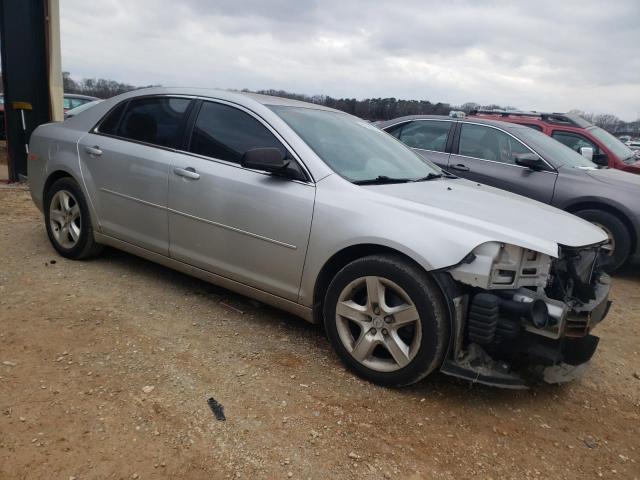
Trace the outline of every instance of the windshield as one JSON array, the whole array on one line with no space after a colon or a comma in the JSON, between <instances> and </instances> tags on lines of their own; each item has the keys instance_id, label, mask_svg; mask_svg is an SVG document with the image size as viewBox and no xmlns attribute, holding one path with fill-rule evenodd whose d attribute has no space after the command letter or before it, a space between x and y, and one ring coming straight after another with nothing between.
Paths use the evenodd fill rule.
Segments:
<instances>
[{"instance_id":1,"label":"windshield","mask_svg":"<svg viewBox=\"0 0 640 480\"><path fill-rule=\"evenodd\" d=\"M622 161L633 160L635 161L635 156L633 151L626 145L618 139L606 131L599 127L594 127L589 129L590 133L599 140Z\"/></svg>"},{"instance_id":2,"label":"windshield","mask_svg":"<svg viewBox=\"0 0 640 480\"><path fill-rule=\"evenodd\" d=\"M359 183L372 182L414 181L443 174L439 167L423 159L396 139L369 123L347 114L310 108L282 106L270 106L271 109L287 123L332 170L350 181Z\"/></svg>"},{"instance_id":3,"label":"windshield","mask_svg":"<svg viewBox=\"0 0 640 480\"><path fill-rule=\"evenodd\" d=\"M598 168L596 164L588 160L575 151L556 140L536 130L522 126L512 127L512 132L526 143L547 161L557 168L563 167L586 168Z\"/></svg>"}]
</instances>

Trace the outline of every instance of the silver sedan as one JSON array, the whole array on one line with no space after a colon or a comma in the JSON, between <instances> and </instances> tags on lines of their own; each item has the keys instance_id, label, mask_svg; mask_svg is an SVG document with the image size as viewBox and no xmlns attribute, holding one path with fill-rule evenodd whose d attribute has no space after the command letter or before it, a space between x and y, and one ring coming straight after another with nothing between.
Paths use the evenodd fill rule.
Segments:
<instances>
[{"instance_id":1,"label":"silver sedan","mask_svg":"<svg viewBox=\"0 0 640 480\"><path fill-rule=\"evenodd\" d=\"M600 271L600 248L607 238L602 230L578 218L534 201L452 176L365 121L328 108L279 98L212 90L152 88L128 93L99 103L62 123L42 125L31 136L28 178L33 199L44 214L46 230L54 248L66 258L83 259L99 253L103 245L116 247L273 305L323 326L338 355L356 374L385 386L411 385L436 370L474 381L514 388L525 388L532 377L554 382L568 381L582 371L599 343L592 330L608 313L609 278Z\"/></svg>"}]
</instances>

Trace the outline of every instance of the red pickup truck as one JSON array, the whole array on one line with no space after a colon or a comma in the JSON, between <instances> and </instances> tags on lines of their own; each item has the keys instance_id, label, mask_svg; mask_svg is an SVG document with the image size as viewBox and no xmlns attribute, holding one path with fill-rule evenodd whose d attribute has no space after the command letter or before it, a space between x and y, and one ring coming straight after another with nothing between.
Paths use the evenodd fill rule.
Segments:
<instances>
[{"instance_id":1,"label":"red pickup truck","mask_svg":"<svg viewBox=\"0 0 640 480\"><path fill-rule=\"evenodd\" d=\"M469 118L482 118L521 124L538 130L568 146L599 165L630 172L640 174L640 157L620 140L601 128L590 123L577 115L569 113L551 113L486 110L474 110L469 113Z\"/></svg>"}]
</instances>

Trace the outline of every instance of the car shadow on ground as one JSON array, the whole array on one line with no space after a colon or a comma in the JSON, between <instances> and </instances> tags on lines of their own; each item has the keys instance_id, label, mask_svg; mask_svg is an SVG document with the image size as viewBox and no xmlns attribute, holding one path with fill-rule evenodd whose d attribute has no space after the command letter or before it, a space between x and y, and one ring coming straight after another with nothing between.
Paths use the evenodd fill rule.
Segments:
<instances>
[{"instance_id":1,"label":"car shadow on ground","mask_svg":"<svg viewBox=\"0 0 640 480\"><path fill-rule=\"evenodd\" d=\"M625 265L612 275L614 281L616 278L633 280L640 279L640 262L636 262L632 264L630 263Z\"/></svg>"},{"instance_id":2,"label":"car shadow on ground","mask_svg":"<svg viewBox=\"0 0 640 480\"><path fill-rule=\"evenodd\" d=\"M252 314L251 321L256 321L257 315L261 315L278 322L283 322L290 328L307 332L319 330L319 326L311 324L294 315L232 291L197 278L123 251L107 247L102 255L91 260L97 262L105 262L128 269L134 269L137 275L142 276L150 281L162 280L169 287L175 290L178 294L199 296L204 301L211 302L211 306L221 307L241 315Z\"/></svg>"}]
</instances>

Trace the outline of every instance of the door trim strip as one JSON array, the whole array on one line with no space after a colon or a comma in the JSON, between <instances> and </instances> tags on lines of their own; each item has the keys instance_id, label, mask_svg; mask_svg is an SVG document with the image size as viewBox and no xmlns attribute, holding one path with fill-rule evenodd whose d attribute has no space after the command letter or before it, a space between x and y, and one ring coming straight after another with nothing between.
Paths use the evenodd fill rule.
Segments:
<instances>
[{"instance_id":1,"label":"door trim strip","mask_svg":"<svg viewBox=\"0 0 640 480\"><path fill-rule=\"evenodd\" d=\"M168 209L164 206L160 205L150 202L134 197L118 192L114 191L104 188L100 188L101 191L133 201L149 206L164 210Z\"/></svg>"},{"instance_id":2,"label":"door trim strip","mask_svg":"<svg viewBox=\"0 0 640 480\"><path fill-rule=\"evenodd\" d=\"M257 234L234 227L224 224L199 217L182 212L170 208L166 208L169 212L189 218L198 221L232 231L238 233L239 233L261 240L291 249L296 250L297 246Z\"/></svg>"},{"instance_id":3,"label":"door trim strip","mask_svg":"<svg viewBox=\"0 0 640 480\"><path fill-rule=\"evenodd\" d=\"M277 245L293 250L297 250L297 246L290 244L268 237L247 231L221 223L209 220L182 212L134 197L104 188L100 188L101 191L149 206L167 211L194 220L225 229Z\"/></svg>"}]
</instances>

